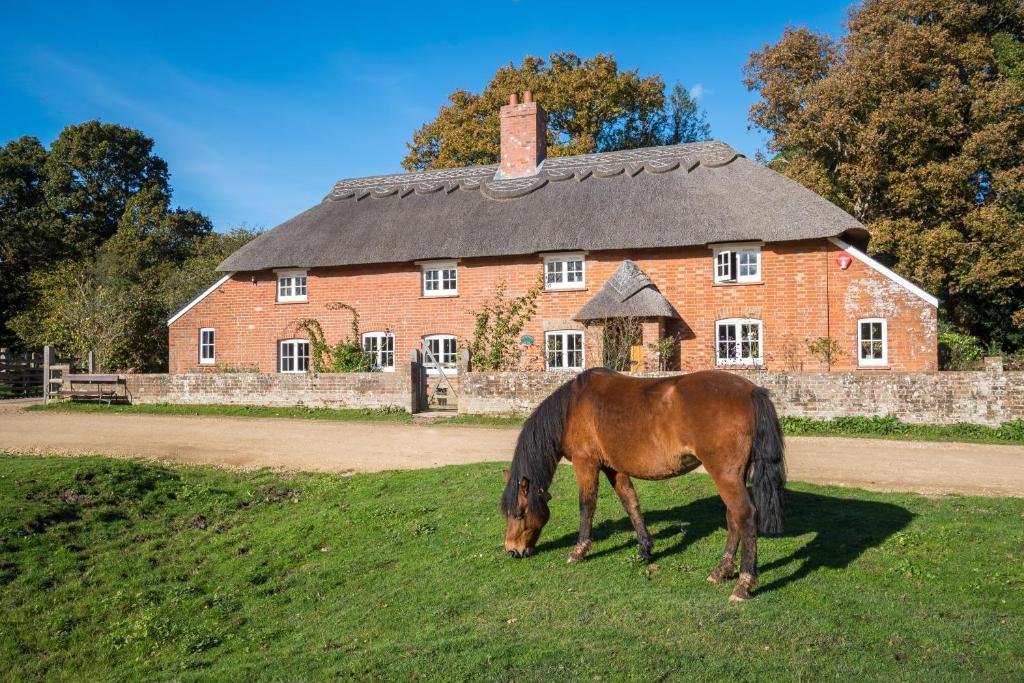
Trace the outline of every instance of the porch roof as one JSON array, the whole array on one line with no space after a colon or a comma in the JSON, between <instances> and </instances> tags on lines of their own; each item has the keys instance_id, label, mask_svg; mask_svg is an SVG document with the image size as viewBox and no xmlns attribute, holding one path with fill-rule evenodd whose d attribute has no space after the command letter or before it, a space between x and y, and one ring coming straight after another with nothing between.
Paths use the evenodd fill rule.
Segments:
<instances>
[{"instance_id":1,"label":"porch roof","mask_svg":"<svg viewBox=\"0 0 1024 683\"><path fill-rule=\"evenodd\" d=\"M642 318L662 317L667 318L680 318L679 314L656 287L651 279L631 260L625 259L598 293L580 309L573 318L578 321L631 317Z\"/></svg>"}]
</instances>

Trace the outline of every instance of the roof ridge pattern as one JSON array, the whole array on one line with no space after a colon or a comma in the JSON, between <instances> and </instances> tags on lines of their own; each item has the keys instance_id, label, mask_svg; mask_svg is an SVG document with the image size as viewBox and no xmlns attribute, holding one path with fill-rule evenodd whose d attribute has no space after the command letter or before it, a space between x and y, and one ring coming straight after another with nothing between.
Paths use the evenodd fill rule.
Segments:
<instances>
[{"instance_id":1,"label":"roof ridge pattern","mask_svg":"<svg viewBox=\"0 0 1024 683\"><path fill-rule=\"evenodd\" d=\"M490 200L511 199L527 195L549 183L574 179L581 182L593 177L602 178L626 174L632 178L642 172L657 174L683 169L688 172L700 165L711 167L726 165L742 155L725 143L716 141L691 143L551 158L545 160L535 175L513 178L496 178L498 168L496 164L346 179L336 183L324 201L361 200L368 198L404 197L414 194L451 193L457 190L478 191Z\"/></svg>"}]
</instances>

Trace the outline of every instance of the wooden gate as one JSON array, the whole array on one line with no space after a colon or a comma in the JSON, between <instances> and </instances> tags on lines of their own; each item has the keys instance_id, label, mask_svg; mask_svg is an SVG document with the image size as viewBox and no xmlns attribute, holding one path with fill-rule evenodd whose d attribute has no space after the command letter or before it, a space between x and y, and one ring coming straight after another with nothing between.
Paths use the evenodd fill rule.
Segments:
<instances>
[{"instance_id":1,"label":"wooden gate","mask_svg":"<svg viewBox=\"0 0 1024 683\"><path fill-rule=\"evenodd\" d=\"M13 351L5 348L0 350L0 398L39 396L43 394L43 379L44 369L43 354L36 351Z\"/></svg>"}]
</instances>

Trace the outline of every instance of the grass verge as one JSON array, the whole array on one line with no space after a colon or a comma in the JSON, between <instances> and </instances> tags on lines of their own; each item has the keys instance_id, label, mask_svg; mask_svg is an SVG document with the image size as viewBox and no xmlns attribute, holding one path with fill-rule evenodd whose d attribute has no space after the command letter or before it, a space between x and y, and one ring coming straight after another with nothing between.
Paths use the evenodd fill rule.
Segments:
<instances>
[{"instance_id":1,"label":"grass verge","mask_svg":"<svg viewBox=\"0 0 1024 683\"><path fill-rule=\"evenodd\" d=\"M795 436L832 436L902 440L1008 444L1024 444L1024 420L1005 423L997 428L970 423L958 423L950 425L928 425L908 424L892 416L882 417L842 417L826 420L784 416L781 420L785 434ZM412 423L413 417L400 409L341 409L215 405L176 405L166 404L108 405L91 403L52 403L30 406L28 410L151 414L297 418L348 421L381 421ZM525 421L522 417L461 414L446 418L438 418L431 421L431 425L452 425L518 427Z\"/></svg>"},{"instance_id":2,"label":"grass verge","mask_svg":"<svg viewBox=\"0 0 1024 683\"><path fill-rule=\"evenodd\" d=\"M412 422L412 416L400 408L388 409L342 409L223 405L136 404L131 405L73 402L30 405L26 410L37 411L112 413L195 416L212 416L311 419L346 421L382 421L408 423Z\"/></svg>"},{"instance_id":3,"label":"grass verge","mask_svg":"<svg viewBox=\"0 0 1024 683\"><path fill-rule=\"evenodd\" d=\"M656 566L639 564L629 524L608 486L601 487L592 557L577 566L564 563L577 533L576 491L571 471L563 467L553 485L552 517L534 557L517 562L502 555L503 522L497 514L501 465L491 464L351 476L228 472L204 467L169 467L108 458L0 457L0 658L10 680L76 679L83 680L311 680L331 678L397 680L766 680L1012 680L1024 666L1024 547L1019 536L1024 500L878 493L796 484L789 490L786 534L760 543L761 585L753 600L740 606L726 600L731 588L704 582L725 544L724 510L708 477L697 475L637 485L656 544Z\"/></svg>"}]
</instances>

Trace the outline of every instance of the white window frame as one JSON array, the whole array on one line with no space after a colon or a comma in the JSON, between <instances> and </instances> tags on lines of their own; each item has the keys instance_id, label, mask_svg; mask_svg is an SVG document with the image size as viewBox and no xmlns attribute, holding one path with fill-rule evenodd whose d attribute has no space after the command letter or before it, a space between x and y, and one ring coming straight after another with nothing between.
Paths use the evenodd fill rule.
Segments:
<instances>
[{"instance_id":1,"label":"white window frame","mask_svg":"<svg viewBox=\"0 0 1024 683\"><path fill-rule=\"evenodd\" d=\"M888 345L887 322L885 318L865 318L857 320L857 345L858 367L884 367L888 365L887 349ZM881 341L881 358L865 358L863 354L863 345L865 341L872 342ZM863 326L866 324L874 324L878 322L881 326L881 340L872 339L866 341L863 336Z\"/></svg>"},{"instance_id":2,"label":"white window frame","mask_svg":"<svg viewBox=\"0 0 1024 683\"><path fill-rule=\"evenodd\" d=\"M542 255L544 271L544 289L548 291L571 290L581 290L586 289L586 252L563 252ZM578 278L570 282L569 264L579 263ZM549 279L555 274L562 280L554 283ZM578 275L574 271L573 275Z\"/></svg>"},{"instance_id":3,"label":"white window frame","mask_svg":"<svg viewBox=\"0 0 1024 683\"><path fill-rule=\"evenodd\" d=\"M763 242L747 242L709 245L713 251L712 267L714 284L720 284L758 283L763 281L763 265L762 252ZM740 254L748 255L753 254L756 267L756 274L740 275Z\"/></svg>"},{"instance_id":4,"label":"white window frame","mask_svg":"<svg viewBox=\"0 0 1024 683\"><path fill-rule=\"evenodd\" d=\"M751 318L729 318L716 321L714 331L714 346L716 365L723 366L737 365L746 366L761 366L764 362L765 347L764 326L762 320ZM753 341L749 336L744 340L742 333L742 327L756 325L757 329L757 345L758 355L743 356L743 343L749 344ZM721 326L733 326L733 340L734 348L732 356L723 356L719 334Z\"/></svg>"},{"instance_id":5,"label":"white window frame","mask_svg":"<svg viewBox=\"0 0 1024 683\"><path fill-rule=\"evenodd\" d=\"M456 335L446 334L431 334L423 337L423 343L425 347L429 345L431 341L438 341L438 346L439 352L433 354L438 361L446 377L457 376L458 348L458 341ZM437 366L424 357L424 365L428 375L436 376L441 374ZM450 341L452 348L451 360L447 362L444 359L444 342Z\"/></svg>"},{"instance_id":6,"label":"white window frame","mask_svg":"<svg viewBox=\"0 0 1024 683\"><path fill-rule=\"evenodd\" d=\"M278 369L280 373L287 374L304 374L309 372L309 341L306 339L288 339L279 341L278 358ZM294 360L294 369L285 369L285 347L292 347L293 349L291 356ZM299 368L301 357L299 353L299 348L303 343L306 347L306 368L302 369Z\"/></svg>"},{"instance_id":7,"label":"white window frame","mask_svg":"<svg viewBox=\"0 0 1024 683\"><path fill-rule=\"evenodd\" d=\"M215 328L209 327L205 327L199 329L199 363L202 365L214 365L216 362L216 335ZM211 338L208 344L205 340L206 333L210 333ZM204 352L208 347L210 351L210 356L206 357Z\"/></svg>"},{"instance_id":8,"label":"white window frame","mask_svg":"<svg viewBox=\"0 0 1024 683\"><path fill-rule=\"evenodd\" d=\"M545 332L545 348L544 359L546 371L555 372L561 372L582 371L585 364L585 338L583 330L556 330ZM571 336L579 336L579 349L569 349L568 338ZM552 366L550 356L553 352L560 355L562 364L558 366ZM579 364L572 364L570 354L579 353ZM552 338L559 338L560 348L552 350Z\"/></svg>"},{"instance_id":9,"label":"white window frame","mask_svg":"<svg viewBox=\"0 0 1024 683\"><path fill-rule=\"evenodd\" d=\"M451 297L458 296L458 260L445 260L443 261L430 261L418 262L421 268L421 297ZM429 273L438 273L436 278L438 287L434 289L428 289ZM445 271L452 271L454 275L450 278L445 277Z\"/></svg>"},{"instance_id":10,"label":"white window frame","mask_svg":"<svg viewBox=\"0 0 1024 683\"><path fill-rule=\"evenodd\" d=\"M281 303L295 303L308 301L308 272L304 270L291 270L276 270L276 300Z\"/></svg>"},{"instance_id":11,"label":"white window frame","mask_svg":"<svg viewBox=\"0 0 1024 683\"><path fill-rule=\"evenodd\" d=\"M395 342L394 335L389 332L367 332L362 335L362 349L371 356L373 363L373 369L376 371L389 372L395 372ZM391 350L384 350L381 343L385 340L390 341ZM389 354L391 363L387 366L383 364L385 354ZM375 340L375 348L371 349L367 348L367 342L370 340Z\"/></svg>"}]
</instances>

